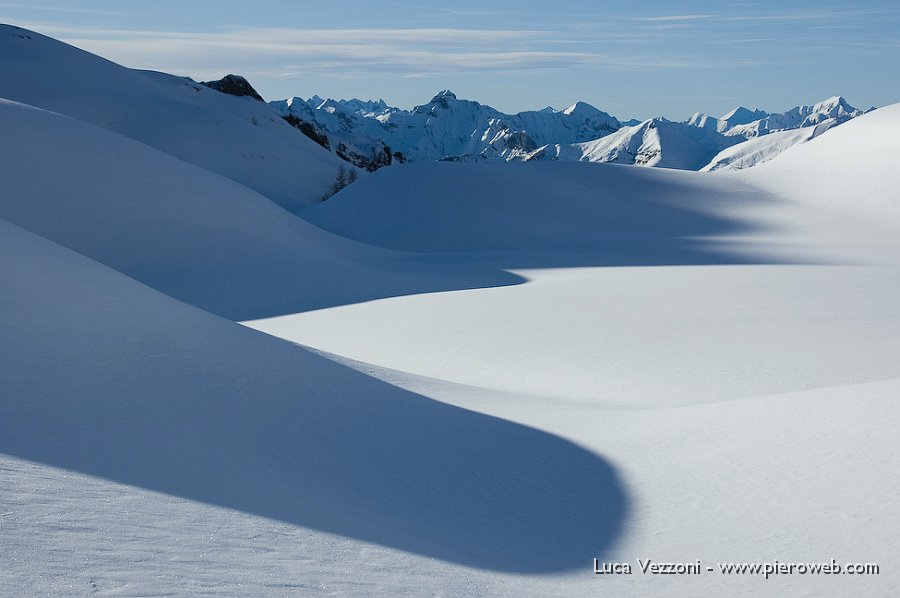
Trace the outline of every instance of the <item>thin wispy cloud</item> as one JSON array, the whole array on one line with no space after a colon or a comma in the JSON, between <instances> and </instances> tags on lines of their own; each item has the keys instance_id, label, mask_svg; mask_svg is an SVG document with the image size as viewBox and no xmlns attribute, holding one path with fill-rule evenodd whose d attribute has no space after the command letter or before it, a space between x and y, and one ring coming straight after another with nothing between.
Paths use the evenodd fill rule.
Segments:
<instances>
[{"instance_id":1,"label":"thin wispy cloud","mask_svg":"<svg viewBox=\"0 0 900 598\"><path fill-rule=\"evenodd\" d=\"M625 55L565 48L553 49L552 42L564 36L554 31L434 28L388 29L330 29L246 28L212 33L110 29L41 25L39 29L92 52L112 57L128 66L168 70L200 77L214 76L238 69L251 73L264 73L282 78L314 74L343 78L379 75L417 76L472 72L505 72L529 70L574 68L586 65L603 65L617 69L657 67L662 68L686 68L703 66L695 57Z\"/></svg>"},{"instance_id":2,"label":"thin wispy cloud","mask_svg":"<svg viewBox=\"0 0 900 598\"><path fill-rule=\"evenodd\" d=\"M629 17L629 20L645 22L661 22L684 21L693 21L717 18L715 14L686 14L684 15L667 15L647 17Z\"/></svg>"},{"instance_id":3,"label":"thin wispy cloud","mask_svg":"<svg viewBox=\"0 0 900 598\"><path fill-rule=\"evenodd\" d=\"M788 11L769 13L722 15L715 19L724 22L742 22L803 21L826 21L862 17L871 17L893 15L900 15L900 8L896 9L828 9L797 11Z\"/></svg>"},{"instance_id":4,"label":"thin wispy cloud","mask_svg":"<svg viewBox=\"0 0 900 598\"><path fill-rule=\"evenodd\" d=\"M863 17L872 17L892 15L900 15L900 8L892 9L879 8L875 9L858 8L838 9L821 8L814 10L790 10L719 14L714 13L698 14L684 14L649 16L622 16L618 20L642 23L726 22L778 22L807 21L816 22Z\"/></svg>"},{"instance_id":5,"label":"thin wispy cloud","mask_svg":"<svg viewBox=\"0 0 900 598\"><path fill-rule=\"evenodd\" d=\"M95 15L123 15L127 13L116 11L68 7L62 6L33 4L17 3L0 2L0 9L19 9L33 11Z\"/></svg>"}]
</instances>

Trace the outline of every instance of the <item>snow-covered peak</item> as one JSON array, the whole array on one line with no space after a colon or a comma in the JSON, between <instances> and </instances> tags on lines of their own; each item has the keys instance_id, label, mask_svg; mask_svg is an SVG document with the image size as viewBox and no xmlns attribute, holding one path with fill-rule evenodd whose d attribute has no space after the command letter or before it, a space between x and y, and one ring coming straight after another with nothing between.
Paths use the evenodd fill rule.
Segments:
<instances>
[{"instance_id":1,"label":"snow-covered peak","mask_svg":"<svg viewBox=\"0 0 900 598\"><path fill-rule=\"evenodd\" d=\"M810 106L805 105L797 107L785 113L785 116L792 117L802 117L805 123L804 126L821 122L829 118L846 119L862 114L862 112L852 106L841 96L833 96L822 101L816 103Z\"/></svg>"},{"instance_id":2,"label":"snow-covered peak","mask_svg":"<svg viewBox=\"0 0 900 598\"><path fill-rule=\"evenodd\" d=\"M743 106L738 106L718 119L726 124L726 129L737 125L746 124L766 117L770 113L757 109L751 110Z\"/></svg>"},{"instance_id":3,"label":"snow-covered peak","mask_svg":"<svg viewBox=\"0 0 900 598\"><path fill-rule=\"evenodd\" d=\"M568 116L576 115L591 115L599 113L603 113L600 110L588 103L582 101L578 101L573 104L562 111L562 113Z\"/></svg>"},{"instance_id":4,"label":"snow-covered peak","mask_svg":"<svg viewBox=\"0 0 900 598\"><path fill-rule=\"evenodd\" d=\"M674 122L662 117L656 117L632 126L624 127L609 135L593 141L565 146L559 145L543 147L530 155L529 159L571 160L604 162L696 170L708 163L712 157L726 147L738 143L737 139L725 137L714 129L694 126L687 123Z\"/></svg>"},{"instance_id":5,"label":"snow-covered peak","mask_svg":"<svg viewBox=\"0 0 900 598\"><path fill-rule=\"evenodd\" d=\"M710 128L714 130L721 130L721 121L714 117L698 112L691 116L691 117L687 122L687 124L700 128Z\"/></svg>"},{"instance_id":6,"label":"snow-covered peak","mask_svg":"<svg viewBox=\"0 0 900 598\"><path fill-rule=\"evenodd\" d=\"M847 112L852 112L856 110L856 108L852 107L843 97L838 95L839 96L833 96L815 104L812 110L815 112L822 112L836 110L841 110Z\"/></svg>"},{"instance_id":7,"label":"snow-covered peak","mask_svg":"<svg viewBox=\"0 0 900 598\"><path fill-rule=\"evenodd\" d=\"M284 105L290 108L296 104L304 104L306 101L299 97L295 96L284 101Z\"/></svg>"},{"instance_id":8,"label":"snow-covered peak","mask_svg":"<svg viewBox=\"0 0 900 598\"><path fill-rule=\"evenodd\" d=\"M459 99L451 90L442 90L433 96L433 98L426 104L414 107L412 112L420 114L434 114L439 111L470 112L479 111L483 108L492 114L498 114L500 113L473 100Z\"/></svg>"},{"instance_id":9,"label":"snow-covered peak","mask_svg":"<svg viewBox=\"0 0 900 598\"><path fill-rule=\"evenodd\" d=\"M340 100L341 103L358 111L367 112L376 112L384 110L388 107L383 99L375 100L363 100L355 98L347 100Z\"/></svg>"},{"instance_id":10,"label":"snow-covered peak","mask_svg":"<svg viewBox=\"0 0 900 598\"><path fill-rule=\"evenodd\" d=\"M778 131L789 130L817 125L832 119L838 124L861 115L863 111L853 108L842 96L835 96L811 105L800 105L780 114L769 114L764 117L741 124L732 124L723 131L726 135L752 138Z\"/></svg>"}]
</instances>

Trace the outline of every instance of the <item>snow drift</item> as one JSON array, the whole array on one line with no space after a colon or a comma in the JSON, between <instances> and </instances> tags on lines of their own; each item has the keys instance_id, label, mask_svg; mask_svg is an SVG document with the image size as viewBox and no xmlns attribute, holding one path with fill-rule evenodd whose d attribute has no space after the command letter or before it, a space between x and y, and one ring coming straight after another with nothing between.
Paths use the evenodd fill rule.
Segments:
<instances>
[{"instance_id":1,"label":"snow drift","mask_svg":"<svg viewBox=\"0 0 900 598\"><path fill-rule=\"evenodd\" d=\"M627 498L614 469L600 457L550 434L427 399L379 381L300 348L185 305L59 246L0 221L0 273L4 281L0 304L0 453L88 474L102 478L483 569L523 572L551 572L583 567L583 555L602 553L617 538L627 512ZM0 527L4 547L12 545L18 532Z\"/></svg>"},{"instance_id":2,"label":"snow drift","mask_svg":"<svg viewBox=\"0 0 900 598\"><path fill-rule=\"evenodd\" d=\"M436 269L395 254L361 246L326 233L289 214L259 194L228 179L111 132L44 110L0 99L0 124L9 137L0 147L4 192L0 198L0 217L97 260L167 294L226 317L247 319L405 293L514 282L516 277L498 272Z\"/></svg>"}]
</instances>

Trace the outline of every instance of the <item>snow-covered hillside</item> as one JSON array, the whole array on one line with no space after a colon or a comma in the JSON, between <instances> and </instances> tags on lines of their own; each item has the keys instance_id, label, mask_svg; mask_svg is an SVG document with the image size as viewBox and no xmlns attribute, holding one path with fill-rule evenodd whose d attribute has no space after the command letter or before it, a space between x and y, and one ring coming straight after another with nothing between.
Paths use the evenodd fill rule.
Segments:
<instances>
[{"instance_id":1,"label":"snow-covered hillside","mask_svg":"<svg viewBox=\"0 0 900 598\"><path fill-rule=\"evenodd\" d=\"M743 228L749 225L715 216L720 195L730 195L732 205L753 205L758 199L747 186L709 177L701 179L676 171L640 169L614 165L565 162L528 162L502 165L487 164L417 163L379 171L328 201L303 211L302 217L331 232L372 245L410 252L484 252L519 261L503 264L507 267L527 267L532 259L564 265L600 265L654 263L710 263L705 251L704 237Z\"/></svg>"},{"instance_id":2,"label":"snow-covered hillside","mask_svg":"<svg viewBox=\"0 0 900 598\"><path fill-rule=\"evenodd\" d=\"M379 173L303 215L325 229L370 244L409 251L451 252L453 256L507 267L531 281L527 286L438 297L409 297L270 320L258 326L323 349L382 366L481 387L620 405L645 399L655 404L673 401L701 402L725 396L755 396L816 386L893 377L899 344L881 332L896 325L877 318L864 325L851 313L895 313L892 296L832 289L834 279L858 289L870 289L880 276L888 288L898 283L893 270L876 274L855 268L758 266L762 264L824 264L891 259L882 255L891 233L832 212L830 203L797 210L795 198L819 196L802 191L821 167L819 189L834 185L857 165L845 188L855 186L883 202L889 201L898 175L869 151L845 152L839 139L823 137L808 145L810 152L820 146L816 158L781 167L775 159L767 172L748 171L738 179L600 165L558 163L506 165L504 172L491 165L411 165ZM850 318L821 327L813 316L804 335L795 334L805 319L798 310L780 311L797 284L803 287L807 313L819 314L827 305ZM853 123L845 135L870 144L869 132L890 132L900 124L895 107ZM674 265L715 265L711 270L674 268L580 272L535 270L567 266L665 266ZM640 365L646 360L649 342L660 377L646 377ZM718 321L721 328L693 333L690 327L708 317ZM566 297L561 314L551 308L554 297ZM633 339L634 325L643 319L649 328ZM444 318L449 302L466 313ZM511 323L547 316L520 329ZM729 343L728 338L753 338L749 345ZM821 347L812 352L804 349L816 336ZM435 338L444 339L439 350L425 348ZM896 157L890 142L877 151ZM476 340L458 330L482 330ZM865 181L870 163L879 174ZM795 184L786 194L778 187L789 181ZM776 191L771 195L754 190L761 185ZM900 215L881 209L900 225ZM394 345L393 328L405 342ZM729 322L735 310L746 315ZM790 373L780 370L789 361Z\"/></svg>"},{"instance_id":3,"label":"snow-covered hillside","mask_svg":"<svg viewBox=\"0 0 900 598\"><path fill-rule=\"evenodd\" d=\"M604 163L616 163L690 170L698 170L709 162L711 158L724 148L739 143L738 139L726 137L714 130L674 122L658 117L631 127L625 127L613 134L594 141L566 146L557 145L544 147L528 156L527 160L571 160Z\"/></svg>"},{"instance_id":4,"label":"snow-covered hillside","mask_svg":"<svg viewBox=\"0 0 900 598\"><path fill-rule=\"evenodd\" d=\"M312 202L314 187L329 183L338 161L253 98L239 98L160 73L133 72L22 29L2 28L0 67L0 197L0 595L103 595L278 596L298 594L421 596L741 595L890 596L900 593L900 577L892 562L900 547L900 521L894 514L900 479L891 474L900 448L895 423L900 417L900 203L900 103L860 116L747 171L711 173L558 160L505 163L427 162L394 166L367 175L324 202ZM700 117L695 123L628 124L638 151L656 140L659 166L678 142L730 139ZM879 574L724 574L718 563L818 563L878 563ZM460 101L445 95L420 118L441 132L488 115L486 107L444 115ZM289 177L257 154L229 173L232 156L248 149L284 152L296 169ZM703 563L692 575L641 574L639 561ZM594 559L631 565L632 575L594 575ZM354 102L354 111L390 115L385 104ZM557 120L603 118L579 105ZM48 84L47 73L63 76L69 87ZM280 195L296 183L309 195ZM238 123L266 114L270 124ZM736 111L733 126L753 116Z\"/></svg>"},{"instance_id":5,"label":"snow-covered hillside","mask_svg":"<svg viewBox=\"0 0 900 598\"><path fill-rule=\"evenodd\" d=\"M900 377L900 312L894 299L900 280L899 213L887 207L900 184L893 141L876 141L874 131L893 139L900 128L900 105L864 116L781 156L761 168L717 175L589 164L409 165L377 174L305 214L323 227L369 243L424 252L442 251L447 261L471 261L507 267L527 279L524 285L396 298L251 322L251 326L340 356L351 366L441 400L556 431L611 457L634 490L632 526L607 560L634 563L636 558L700 560L714 568L723 561L778 562L886 562L899 524L887 514L898 483L883 476L899 446L891 424L900 414L893 397ZM491 591L570 594L602 589L616 595L767 595L776 594L891 595L900 581L882 567L880 576L728 576L704 571L699 577L609 576L601 580L572 577L554 589L538 580L525 590L509 581ZM866 200L870 208L854 215L855 207ZM877 205L880 219L866 214Z\"/></svg>"},{"instance_id":6,"label":"snow-covered hillside","mask_svg":"<svg viewBox=\"0 0 900 598\"><path fill-rule=\"evenodd\" d=\"M0 99L0 124L14 142L0 145L4 192L0 197L0 217L97 260L167 294L227 317L243 319L399 294L495 283L516 278L502 273L438 272L424 264L385 265L384 252L329 235L284 211L259 194L228 179L117 134L44 110Z\"/></svg>"},{"instance_id":7,"label":"snow-covered hillside","mask_svg":"<svg viewBox=\"0 0 900 598\"><path fill-rule=\"evenodd\" d=\"M279 522L310 531L297 537L308 543L305 559L329 558L330 533L357 539L358 546L375 545L474 568L510 572L555 573L579 566L581 555L607 549L619 534L627 511L625 491L613 468L602 458L554 435L406 392L300 348L180 303L75 253L0 221L0 267L5 285L0 300L2 351L0 362L0 458L3 513L0 586L17 594L36 592L80 594L92 589L136 593L236 591L231 571L209 586L189 572L157 560L176 546L183 529L151 546L109 535L104 520L116 517L122 484L168 495L176 508L186 500L205 505L205 523L194 530L218 530L214 513L238 510L251 516L263 536ZM105 480L105 495L96 501L69 501L64 514L41 513L42 505L28 498L35 487L21 471L22 460ZM52 522L58 537L47 539L34 517L50 521L62 516L81 522L73 529ZM258 576L246 591L286 591L284 583ZM168 517L162 513L138 522L143 528L168 527ZM158 568L175 570L177 587L152 575ZM99 524L106 530L83 544L85 527ZM192 554L191 562L219 562L219 557ZM288 576L303 582L300 571ZM599 500L604 516L594 511Z\"/></svg>"},{"instance_id":8,"label":"snow-covered hillside","mask_svg":"<svg viewBox=\"0 0 900 598\"><path fill-rule=\"evenodd\" d=\"M900 103L876 110L832 130L826 134L788 152L779 158L746 173L745 179L774 193L840 213L845 217L866 219L877 225L895 227L900 221L900 180Z\"/></svg>"},{"instance_id":9,"label":"snow-covered hillside","mask_svg":"<svg viewBox=\"0 0 900 598\"><path fill-rule=\"evenodd\" d=\"M717 154L701 171L738 170L748 168L772 159L791 147L804 143L819 136L837 123L833 120L827 120L814 126L779 131L756 137L752 137L746 141L729 147Z\"/></svg>"},{"instance_id":10,"label":"snow-covered hillside","mask_svg":"<svg viewBox=\"0 0 900 598\"><path fill-rule=\"evenodd\" d=\"M60 113L115 132L232 179L262 194L286 208L295 209L318 200L331 183L340 161L284 122L273 108L251 98L226 95L187 79L156 72L132 70L34 32L7 25L0 25L0 97Z\"/></svg>"}]
</instances>

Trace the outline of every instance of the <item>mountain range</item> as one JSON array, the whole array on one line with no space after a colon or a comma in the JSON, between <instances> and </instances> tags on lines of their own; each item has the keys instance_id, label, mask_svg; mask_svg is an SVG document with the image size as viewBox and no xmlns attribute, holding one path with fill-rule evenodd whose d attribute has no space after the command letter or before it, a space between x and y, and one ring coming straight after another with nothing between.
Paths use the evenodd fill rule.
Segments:
<instances>
[{"instance_id":1,"label":"mountain range","mask_svg":"<svg viewBox=\"0 0 900 598\"><path fill-rule=\"evenodd\" d=\"M517 161L552 160L606 162L696 170L738 169L768 160L789 147L804 142L834 126L864 113L838 95L814 104L797 106L783 113L772 113L740 106L718 118L699 113L680 123L660 117L640 121L623 121L587 103L578 102L561 111L551 108L507 114L474 100L460 99L450 90L442 90L427 103L407 111L378 101L324 99L316 95L308 99L297 97L269 102L282 116L305 126L319 142L358 166L370 170L398 161ZM810 129L802 134L780 135L777 142L751 144L744 153L731 148L752 139L796 129ZM752 158L741 158L747 152Z\"/></svg>"}]
</instances>

